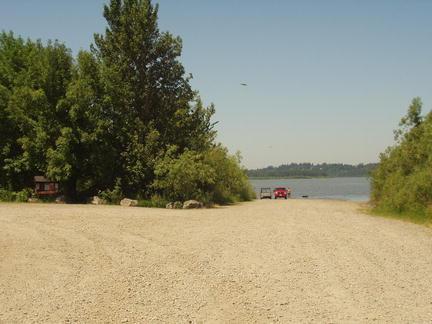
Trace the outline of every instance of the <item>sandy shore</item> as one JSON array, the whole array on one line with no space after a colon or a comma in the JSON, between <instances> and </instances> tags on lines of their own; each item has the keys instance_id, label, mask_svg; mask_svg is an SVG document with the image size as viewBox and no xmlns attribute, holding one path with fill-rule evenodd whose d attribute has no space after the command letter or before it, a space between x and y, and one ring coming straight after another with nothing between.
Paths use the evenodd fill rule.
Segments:
<instances>
[{"instance_id":1,"label":"sandy shore","mask_svg":"<svg viewBox=\"0 0 432 324\"><path fill-rule=\"evenodd\" d=\"M100 206L17 204L0 204L0 323L127 323L185 323L216 322L221 323L316 322L430 322L432 318L432 230L412 224L364 215L359 210L359 204L347 202L303 200L261 201L217 209L184 211Z\"/></svg>"}]
</instances>

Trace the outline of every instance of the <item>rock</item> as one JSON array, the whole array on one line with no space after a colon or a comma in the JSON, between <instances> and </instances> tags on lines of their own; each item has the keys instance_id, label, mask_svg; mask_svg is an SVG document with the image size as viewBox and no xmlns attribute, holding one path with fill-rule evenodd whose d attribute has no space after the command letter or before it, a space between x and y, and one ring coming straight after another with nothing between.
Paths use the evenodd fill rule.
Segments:
<instances>
[{"instance_id":1,"label":"rock","mask_svg":"<svg viewBox=\"0 0 432 324\"><path fill-rule=\"evenodd\" d=\"M120 201L120 205L126 207L134 207L138 205L138 201L136 200L131 199L127 198L125 198Z\"/></svg>"},{"instance_id":2,"label":"rock","mask_svg":"<svg viewBox=\"0 0 432 324\"><path fill-rule=\"evenodd\" d=\"M166 205L166 209L182 209L183 207L183 203L179 201L175 201L177 202L170 202ZM196 208L198 207L194 207L192 208Z\"/></svg>"},{"instance_id":3,"label":"rock","mask_svg":"<svg viewBox=\"0 0 432 324\"><path fill-rule=\"evenodd\" d=\"M97 196L94 196L91 201L91 204L97 205L101 205L105 204L105 201Z\"/></svg>"},{"instance_id":4,"label":"rock","mask_svg":"<svg viewBox=\"0 0 432 324\"><path fill-rule=\"evenodd\" d=\"M183 203L183 209L194 209L201 208L203 207L202 203L195 200L189 200Z\"/></svg>"},{"instance_id":5,"label":"rock","mask_svg":"<svg viewBox=\"0 0 432 324\"><path fill-rule=\"evenodd\" d=\"M28 201L30 203L37 203L41 201L37 198L29 198Z\"/></svg>"},{"instance_id":6,"label":"rock","mask_svg":"<svg viewBox=\"0 0 432 324\"><path fill-rule=\"evenodd\" d=\"M65 198L66 197L62 195L57 197L56 196L55 202L60 204L64 204L66 202Z\"/></svg>"},{"instance_id":7,"label":"rock","mask_svg":"<svg viewBox=\"0 0 432 324\"><path fill-rule=\"evenodd\" d=\"M173 209L174 207L174 203L172 202L168 202L170 203L166 204L166 209Z\"/></svg>"},{"instance_id":8,"label":"rock","mask_svg":"<svg viewBox=\"0 0 432 324\"><path fill-rule=\"evenodd\" d=\"M175 209L182 209L183 207L183 203L179 201L175 201L177 202L174 202L173 207Z\"/></svg>"}]
</instances>

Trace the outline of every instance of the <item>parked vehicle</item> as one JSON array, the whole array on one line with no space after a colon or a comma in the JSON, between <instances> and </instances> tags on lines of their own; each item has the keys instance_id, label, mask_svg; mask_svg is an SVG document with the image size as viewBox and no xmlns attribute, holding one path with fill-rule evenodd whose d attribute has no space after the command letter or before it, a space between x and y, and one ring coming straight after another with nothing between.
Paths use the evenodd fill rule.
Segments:
<instances>
[{"instance_id":1,"label":"parked vehicle","mask_svg":"<svg viewBox=\"0 0 432 324\"><path fill-rule=\"evenodd\" d=\"M260 195L260 199L271 199L272 197L272 192L271 188L261 188Z\"/></svg>"},{"instance_id":2,"label":"parked vehicle","mask_svg":"<svg viewBox=\"0 0 432 324\"><path fill-rule=\"evenodd\" d=\"M291 197L291 190L290 188L280 187L276 187L273 192L275 200L276 199L280 198L284 198L286 199L289 197Z\"/></svg>"}]
</instances>

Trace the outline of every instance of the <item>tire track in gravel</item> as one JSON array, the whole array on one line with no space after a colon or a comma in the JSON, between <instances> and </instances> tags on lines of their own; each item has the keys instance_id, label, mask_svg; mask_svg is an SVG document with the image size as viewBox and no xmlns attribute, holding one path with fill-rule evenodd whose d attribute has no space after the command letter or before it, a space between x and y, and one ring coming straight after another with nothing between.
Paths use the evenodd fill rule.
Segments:
<instances>
[{"instance_id":1,"label":"tire track in gravel","mask_svg":"<svg viewBox=\"0 0 432 324\"><path fill-rule=\"evenodd\" d=\"M115 206L0 204L0 323L60 323L144 323L201 323L336 322L381 322L386 323L429 322L432 316L432 230L419 226L392 220L367 216L359 212L359 204L349 202L288 200L284 201L258 201L230 207L190 211L123 208Z\"/></svg>"}]
</instances>

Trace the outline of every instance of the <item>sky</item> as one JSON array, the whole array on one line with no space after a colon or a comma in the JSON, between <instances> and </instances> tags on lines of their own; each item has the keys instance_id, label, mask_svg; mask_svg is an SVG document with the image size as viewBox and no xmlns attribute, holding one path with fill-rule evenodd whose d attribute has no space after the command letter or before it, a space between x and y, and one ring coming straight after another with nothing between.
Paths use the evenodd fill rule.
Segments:
<instances>
[{"instance_id":1,"label":"sky","mask_svg":"<svg viewBox=\"0 0 432 324\"><path fill-rule=\"evenodd\" d=\"M192 84L206 104L215 103L218 139L233 152L240 150L245 167L256 168L293 162L364 163L378 161L379 153L393 143L393 131L406 111L413 97L420 96L424 103L424 112L432 109L432 0L366 0L358 1L342 0L314 1L260 0L159 0L160 30L167 30L183 39L183 54L181 59L188 73L193 73ZM57 39L62 41L76 53L81 49L88 49L94 33L104 31L105 21L102 15L104 0L0 0L0 29L35 39Z\"/></svg>"}]
</instances>

